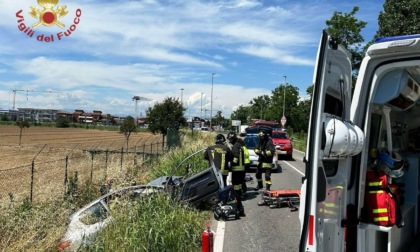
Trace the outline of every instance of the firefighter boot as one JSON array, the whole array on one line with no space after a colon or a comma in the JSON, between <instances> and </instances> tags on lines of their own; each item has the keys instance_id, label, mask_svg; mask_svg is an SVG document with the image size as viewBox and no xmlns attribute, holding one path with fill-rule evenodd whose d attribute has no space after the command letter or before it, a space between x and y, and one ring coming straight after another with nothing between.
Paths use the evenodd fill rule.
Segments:
<instances>
[{"instance_id":1,"label":"firefighter boot","mask_svg":"<svg viewBox=\"0 0 420 252\"><path fill-rule=\"evenodd\" d=\"M243 206L242 204L239 208L239 216L241 217L245 217L246 215L245 216L245 211Z\"/></svg>"},{"instance_id":2,"label":"firefighter boot","mask_svg":"<svg viewBox=\"0 0 420 252\"><path fill-rule=\"evenodd\" d=\"M270 191L271 184L266 184L266 190L269 191Z\"/></svg>"},{"instance_id":3,"label":"firefighter boot","mask_svg":"<svg viewBox=\"0 0 420 252\"><path fill-rule=\"evenodd\" d=\"M263 182L262 181L258 181L258 185L255 189L254 187L254 191L258 191L263 188Z\"/></svg>"}]
</instances>

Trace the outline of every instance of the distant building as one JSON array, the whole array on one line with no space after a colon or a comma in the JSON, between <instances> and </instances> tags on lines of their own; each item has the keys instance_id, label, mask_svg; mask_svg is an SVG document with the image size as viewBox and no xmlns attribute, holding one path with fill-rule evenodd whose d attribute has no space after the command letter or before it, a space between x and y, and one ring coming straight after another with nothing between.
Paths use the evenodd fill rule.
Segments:
<instances>
[{"instance_id":1,"label":"distant building","mask_svg":"<svg viewBox=\"0 0 420 252\"><path fill-rule=\"evenodd\" d=\"M15 121L22 120L24 117L24 113L19 111L20 110L9 109L7 110L0 110L0 117L3 117L1 116L6 115L8 119L8 121Z\"/></svg>"},{"instance_id":2,"label":"distant building","mask_svg":"<svg viewBox=\"0 0 420 252\"><path fill-rule=\"evenodd\" d=\"M19 114L17 120L24 120L35 123L52 122L56 121L58 110L54 109L50 109L30 108L18 108Z\"/></svg>"}]
</instances>

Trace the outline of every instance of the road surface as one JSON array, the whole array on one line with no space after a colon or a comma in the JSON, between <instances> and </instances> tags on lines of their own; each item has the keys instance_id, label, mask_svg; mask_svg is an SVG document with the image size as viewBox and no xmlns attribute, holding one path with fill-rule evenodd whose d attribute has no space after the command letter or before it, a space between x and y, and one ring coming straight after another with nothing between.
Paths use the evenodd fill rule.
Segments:
<instances>
[{"instance_id":1,"label":"road surface","mask_svg":"<svg viewBox=\"0 0 420 252\"><path fill-rule=\"evenodd\" d=\"M216 232L214 252L240 252L247 251L252 252L289 251L298 252L300 234L299 211L292 212L288 207L270 209L269 206L258 206L258 201L262 201L260 193L248 190L248 197L243 203L245 208L246 216L237 220L221 221L214 221L212 229ZM281 160L280 164L282 168L282 173L272 173L272 190L285 189L300 189L301 183L301 179L304 174L304 166L303 159L304 153L298 151L294 151L293 160ZM255 172L247 173L253 177L253 181L247 182L248 188L256 187Z\"/></svg>"}]
</instances>

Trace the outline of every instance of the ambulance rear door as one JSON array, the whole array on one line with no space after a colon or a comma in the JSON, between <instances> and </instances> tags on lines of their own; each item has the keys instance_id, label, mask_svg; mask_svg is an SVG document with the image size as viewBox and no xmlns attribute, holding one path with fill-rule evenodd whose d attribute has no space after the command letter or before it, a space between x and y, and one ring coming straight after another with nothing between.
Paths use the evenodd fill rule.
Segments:
<instances>
[{"instance_id":1,"label":"ambulance rear door","mask_svg":"<svg viewBox=\"0 0 420 252\"><path fill-rule=\"evenodd\" d=\"M350 53L325 31L323 31L319 46L313 81L314 85L312 100L307 146L305 157L306 167L305 175L302 182L300 211L299 216L301 224L301 235L299 251L303 252L314 251L345 251L345 240L346 232L345 225L347 200L346 189L350 181L351 157L359 153L363 144L363 132L349 122L352 86L352 73Z\"/></svg>"}]
</instances>

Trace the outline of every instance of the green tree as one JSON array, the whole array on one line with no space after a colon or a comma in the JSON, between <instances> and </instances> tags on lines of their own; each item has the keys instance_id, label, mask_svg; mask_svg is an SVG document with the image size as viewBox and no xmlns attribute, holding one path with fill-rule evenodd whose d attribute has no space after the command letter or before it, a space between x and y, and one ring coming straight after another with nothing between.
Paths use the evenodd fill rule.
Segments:
<instances>
[{"instance_id":1,"label":"green tree","mask_svg":"<svg viewBox=\"0 0 420 252\"><path fill-rule=\"evenodd\" d=\"M29 128L30 127L30 123L28 121L24 120L20 121L17 121L16 124L20 129L19 140L19 146L21 146L21 140L23 131L25 128Z\"/></svg>"},{"instance_id":2,"label":"green tree","mask_svg":"<svg viewBox=\"0 0 420 252\"><path fill-rule=\"evenodd\" d=\"M339 39L340 43L350 52L352 57L353 79L353 85L357 77L361 62L363 58L364 52L364 48L362 44L364 42L364 38L361 34L361 30L366 26L367 22L359 21L355 16L360 7L354 6L352 11L349 13L337 12L336 10L333 15L330 19L326 21L327 26L327 30L330 35Z\"/></svg>"},{"instance_id":3,"label":"green tree","mask_svg":"<svg viewBox=\"0 0 420 252\"><path fill-rule=\"evenodd\" d=\"M150 106L146 112L147 118L149 125L149 129L155 134L160 132L163 136L163 144L167 134L168 128L177 128L181 125L184 125L186 122L184 115L185 110L179 100L171 97L167 97L162 103L156 103L152 109Z\"/></svg>"},{"instance_id":4,"label":"green tree","mask_svg":"<svg viewBox=\"0 0 420 252\"><path fill-rule=\"evenodd\" d=\"M242 105L240 105L236 110L232 112L231 116L231 120L240 120L241 122L241 124L248 124L250 121L250 107L246 107Z\"/></svg>"},{"instance_id":5,"label":"green tree","mask_svg":"<svg viewBox=\"0 0 420 252\"><path fill-rule=\"evenodd\" d=\"M126 139L126 147L128 153L128 150L129 138L132 133L137 133L138 130L135 122L134 118L130 116L127 116L123 121L123 122L119 129L119 133L124 134L124 135Z\"/></svg>"},{"instance_id":6,"label":"green tree","mask_svg":"<svg viewBox=\"0 0 420 252\"><path fill-rule=\"evenodd\" d=\"M250 101L249 103L251 106L251 118L255 118L264 119L266 115L266 112L268 109L271 101L269 96L267 95L261 95L263 96L259 96Z\"/></svg>"},{"instance_id":7,"label":"green tree","mask_svg":"<svg viewBox=\"0 0 420 252\"><path fill-rule=\"evenodd\" d=\"M298 103L299 97L299 89L296 87L288 83L280 85L272 91L271 100L270 106L267 112L267 120L279 122L280 124L280 120L283 115L283 111L287 119L287 123L288 127L294 127L293 111L296 107Z\"/></svg>"},{"instance_id":8,"label":"green tree","mask_svg":"<svg viewBox=\"0 0 420 252\"><path fill-rule=\"evenodd\" d=\"M56 123L56 127L61 128L69 128L70 126L70 122L68 118L64 116L59 116L61 117L57 118Z\"/></svg>"},{"instance_id":9,"label":"green tree","mask_svg":"<svg viewBox=\"0 0 420 252\"><path fill-rule=\"evenodd\" d=\"M386 0L383 6L383 11L379 12L378 21L379 27L375 37L385 37L392 36L401 35L420 34L420 7L419 9L420 1L418 0Z\"/></svg>"},{"instance_id":10,"label":"green tree","mask_svg":"<svg viewBox=\"0 0 420 252\"><path fill-rule=\"evenodd\" d=\"M8 116L7 114L2 114L0 120L1 121L9 121Z\"/></svg>"}]
</instances>

